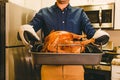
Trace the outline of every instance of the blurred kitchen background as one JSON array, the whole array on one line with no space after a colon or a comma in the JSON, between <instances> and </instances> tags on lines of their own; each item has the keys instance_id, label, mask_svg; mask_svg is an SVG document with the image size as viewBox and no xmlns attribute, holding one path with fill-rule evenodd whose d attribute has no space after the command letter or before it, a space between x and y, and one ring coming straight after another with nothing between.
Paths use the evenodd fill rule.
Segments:
<instances>
[{"instance_id":1,"label":"blurred kitchen background","mask_svg":"<svg viewBox=\"0 0 120 80\"><path fill-rule=\"evenodd\" d=\"M38 12L40 8L47 7L48 7L54 4L56 0L0 0L0 45L0 80L40 80L39 68L33 68L31 64L31 58L29 52L28 54L28 49L26 49L22 42L17 39L17 35L18 29L21 25L28 23L32 18L36 12ZM120 0L70 0L71 5L75 7L81 7L94 6L98 5L100 6L104 5L109 6L110 4L114 4L112 8L106 7L108 8L103 11L106 14L101 16L106 19L106 18L109 19L104 22L101 24L107 23L111 23L111 25L109 26L107 25L101 28L106 31L110 34L110 40L109 44L105 47L103 48L105 51L105 56L104 54L100 65L90 66L85 66L86 70L85 76L85 80L120 80L120 63L119 59L120 49L120 36L119 38L120 32ZM91 17L91 22L93 19L93 23L98 23L99 25L99 22L96 22L99 16L93 17L94 14L91 14L90 19ZM93 11L93 13L99 12L99 7L98 10L96 8L95 11L91 9L84 11L91 11L87 13L89 14ZM116 59L115 62L117 63L112 64L112 60L115 58ZM95 27L97 30L99 27L98 28ZM117 60L118 58L118 62ZM97 75L97 79L96 77Z\"/></svg>"}]
</instances>

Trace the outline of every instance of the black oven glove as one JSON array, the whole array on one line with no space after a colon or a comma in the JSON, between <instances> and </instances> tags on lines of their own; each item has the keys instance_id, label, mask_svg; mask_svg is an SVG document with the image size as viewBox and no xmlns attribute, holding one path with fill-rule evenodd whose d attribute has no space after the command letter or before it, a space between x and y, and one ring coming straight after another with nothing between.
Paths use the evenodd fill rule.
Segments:
<instances>
[{"instance_id":1,"label":"black oven glove","mask_svg":"<svg viewBox=\"0 0 120 80\"><path fill-rule=\"evenodd\" d=\"M85 46L85 53L102 53L102 50L97 46L91 43Z\"/></svg>"}]
</instances>

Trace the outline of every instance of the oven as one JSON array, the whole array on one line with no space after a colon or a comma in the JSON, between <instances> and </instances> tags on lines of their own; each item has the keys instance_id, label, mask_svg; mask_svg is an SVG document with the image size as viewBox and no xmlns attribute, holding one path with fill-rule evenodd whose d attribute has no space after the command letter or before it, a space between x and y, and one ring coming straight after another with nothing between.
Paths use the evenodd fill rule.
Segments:
<instances>
[{"instance_id":1,"label":"oven","mask_svg":"<svg viewBox=\"0 0 120 80\"><path fill-rule=\"evenodd\" d=\"M85 69L86 73L85 74L85 80L111 80L111 71L100 70L96 69Z\"/></svg>"},{"instance_id":2,"label":"oven","mask_svg":"<svg viewBox=\"0 0 120 80\"><path fill-rule=\"evenodd\" d=\"M86 65L84 66L85 70L85 80L111 80L111 69L112 65L111 64L112 60L116 55L115 54L105 53L104 55L103 53L102 59L99 65Z\"/></svg>"},{"instance_id":3,"label":"oven","mask_svg":"<svg viewBox=\"0 0 120 80\"><path fill-rule=\"evenodd\" d=\"M79 7L83 8L91 22L94 28L100 28L98 27L105 28L113 28L114 26L114 13L115 15L114 11L115 13L114 9L115 5L114 3L109 3L111 4L105 4L97 5L93 5L81 6Z\"/></svg>"}]
</instances>

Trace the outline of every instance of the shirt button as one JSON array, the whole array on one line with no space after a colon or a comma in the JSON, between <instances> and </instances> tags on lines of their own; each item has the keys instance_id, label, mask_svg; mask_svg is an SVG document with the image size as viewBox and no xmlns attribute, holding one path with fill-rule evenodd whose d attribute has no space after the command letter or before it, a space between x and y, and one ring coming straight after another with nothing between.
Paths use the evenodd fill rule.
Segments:
<instances>
[{"instance_id":1,"label":"shirt button","mask_svg":"<svg viewBox=\"0 0 120 80\"><path fill-rule=\"evenodd\" d=\"M63 25L65 22L66 21L62 21Z\"/></svg>"}]
</instances>

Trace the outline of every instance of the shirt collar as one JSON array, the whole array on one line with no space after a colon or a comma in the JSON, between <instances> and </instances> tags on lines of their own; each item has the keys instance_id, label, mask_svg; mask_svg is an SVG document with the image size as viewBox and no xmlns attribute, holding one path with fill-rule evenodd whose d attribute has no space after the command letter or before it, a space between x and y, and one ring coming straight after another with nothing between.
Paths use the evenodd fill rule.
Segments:
<instances>
[{"instance_id":1,"label":"shirt collar","mask_svg":"<svg viewBox=\"0 0 120 80\"><path fill-rule=\"evenodd\" d=\"M61 9L57 6L56 2L53 6L54 9ZM69 3L68 6L64 9L68 9L68 10L72 9L72 7Z\"/></svg>"}]
</instances>

